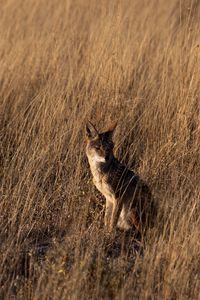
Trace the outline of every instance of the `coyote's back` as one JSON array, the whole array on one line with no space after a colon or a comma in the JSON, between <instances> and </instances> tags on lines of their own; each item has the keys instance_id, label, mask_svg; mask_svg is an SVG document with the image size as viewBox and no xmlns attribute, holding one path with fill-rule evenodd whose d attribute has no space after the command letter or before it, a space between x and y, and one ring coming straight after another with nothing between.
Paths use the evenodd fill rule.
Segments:
<instances>
[{"instance_id":1,"label":"coyote's back","mask_svg":"<svg viewBox=\"0 0 200 300\"><path fill-rule=\"evenodd\" d=\"M86 127L87 135L87 141L86 152L93 177L93 181L98 190L105 196L106 200L105 221L105 225L110 232L115 226L117 226L122 229L127 230L134 226L139 232L140 232L152 225L155 213L155 210L151 192L147 184L137 175L131 170L130 170L114 157L113 151L114 145L112 139L113 132L116 126L116 124L100 134L90 122Z\"/></svg>"}]
</instances>

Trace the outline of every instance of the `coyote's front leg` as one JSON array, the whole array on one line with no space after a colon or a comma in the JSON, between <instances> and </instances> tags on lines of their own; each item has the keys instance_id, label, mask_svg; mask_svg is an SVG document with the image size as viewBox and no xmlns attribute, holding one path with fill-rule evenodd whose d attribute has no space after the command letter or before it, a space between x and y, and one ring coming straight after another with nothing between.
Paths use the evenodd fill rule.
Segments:
<instances>
[{"instance_id":1,"label":"coyote's front leg","mask_svg":"<svg viewBox=\"0 0 200 300\"><path fill-rule=\"evenodd\" d=\"M109 231L113 231L113 229L117 227L117 225L119 218L122 208L123 204L122 206L122 201L119 199L114 199L112 208L112 212L109 226Z\"/></svg>"},{"instance_id":2,"label":"coyote's front leg","mask_svg":"<svg viewBox=\"0 0 200 300\"><path fill-rule=\"evenodd\" d=\"M105 211L104 224L107 230L110 231L109 228L110 230L110 224L113 208L113 202L109 200L111 199L106 199L106 206Z\"/></svg>"}]
</instances>

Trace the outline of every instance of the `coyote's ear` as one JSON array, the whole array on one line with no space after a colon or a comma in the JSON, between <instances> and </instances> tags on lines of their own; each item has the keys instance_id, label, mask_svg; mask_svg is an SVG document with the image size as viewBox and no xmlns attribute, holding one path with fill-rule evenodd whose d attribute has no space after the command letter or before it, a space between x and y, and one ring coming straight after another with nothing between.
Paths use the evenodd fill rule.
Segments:
<instances>
[{"instance_id":1,"label":"coyote's ear","mask_svg":"<svg viewBox=\"0 0 200 300\"><path fill-rule=\"evenodd\" d=\"M117 125L117 122L115 122L110 126L109 127L107 130L108 132L113 133Z\"/></svg>"},{"instance_id":2,"label":"coyote's ear","mask_svg":"<svg viewBox=\"0 0 200 300\"><path fill-rule=\"evenodd\" d=\"M98 132L94 125L90 122L89 121L86 125L86 134L88 138L92 139L98 136Z\"/></svg>"},{"instance_id":3,"label":"coyote's ear","mask_svg":"<svg viewBox=\"0 0 200 300\"><path fill-rule=\"evenodd\" d=\"M114 123L107 128L106 132L112 137L112 136L117 125L117 122Z\"/></svg>"},{"instance_id":4,"label":"coyote's ear","mask_svg":"<svg viewBox=\"0 0 200 300\"><path fill-rule=\"evenodd\" d=\"M112 140L113 134L115 129L117 125L117 122L114 123L105 130L104 132L106 139L113 141Z\"/></svg>"}]
</instances>

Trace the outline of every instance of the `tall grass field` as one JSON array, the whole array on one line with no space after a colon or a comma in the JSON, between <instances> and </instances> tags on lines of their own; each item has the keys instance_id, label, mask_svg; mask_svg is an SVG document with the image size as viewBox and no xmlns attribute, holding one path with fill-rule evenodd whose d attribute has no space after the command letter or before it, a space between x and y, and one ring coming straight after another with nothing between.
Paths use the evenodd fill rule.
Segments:
<instances>
[{"instance_id":1,"label":"tall grass field","mask_svg":"<svg viewBox=\"0 0 200 300\"><path fill-rule=\"evenodd\" d=\"M0 299L41 300L105 300L113 299L120 300L138 299L155 300L198 300L200 293L200 2L196 0L112 0L39 0L0 0ZM89 119L101 130L114 122L118 122L114 137L116 157L143 178L151 188L157 209L156 224L141 241L127 238L123 232L107 235L103 223L105 200L92 183L92 178L85 152L85 125Z\"/></svg>"}]
</instances>

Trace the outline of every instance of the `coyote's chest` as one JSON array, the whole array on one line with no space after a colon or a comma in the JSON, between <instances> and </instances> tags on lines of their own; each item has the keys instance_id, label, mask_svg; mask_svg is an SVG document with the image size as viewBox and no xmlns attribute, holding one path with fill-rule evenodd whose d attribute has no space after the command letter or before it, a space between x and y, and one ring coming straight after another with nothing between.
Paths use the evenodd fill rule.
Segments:
<instances>
[{"instance_id":1,"label":"coyote's chest","mask_svg":"<svg viewBox=\"0 0 200 300\"><path fill-rule=\"evenodd\" d=\"M113 199L113 193L112 189L108 183L106 181L106 176L103 174L101 172L99 168L99 161L98 161L94 158L89 158L89 162L91 171L93 176L93 182L97 189L108 199Z\"/></svg>"}]
</instances>

